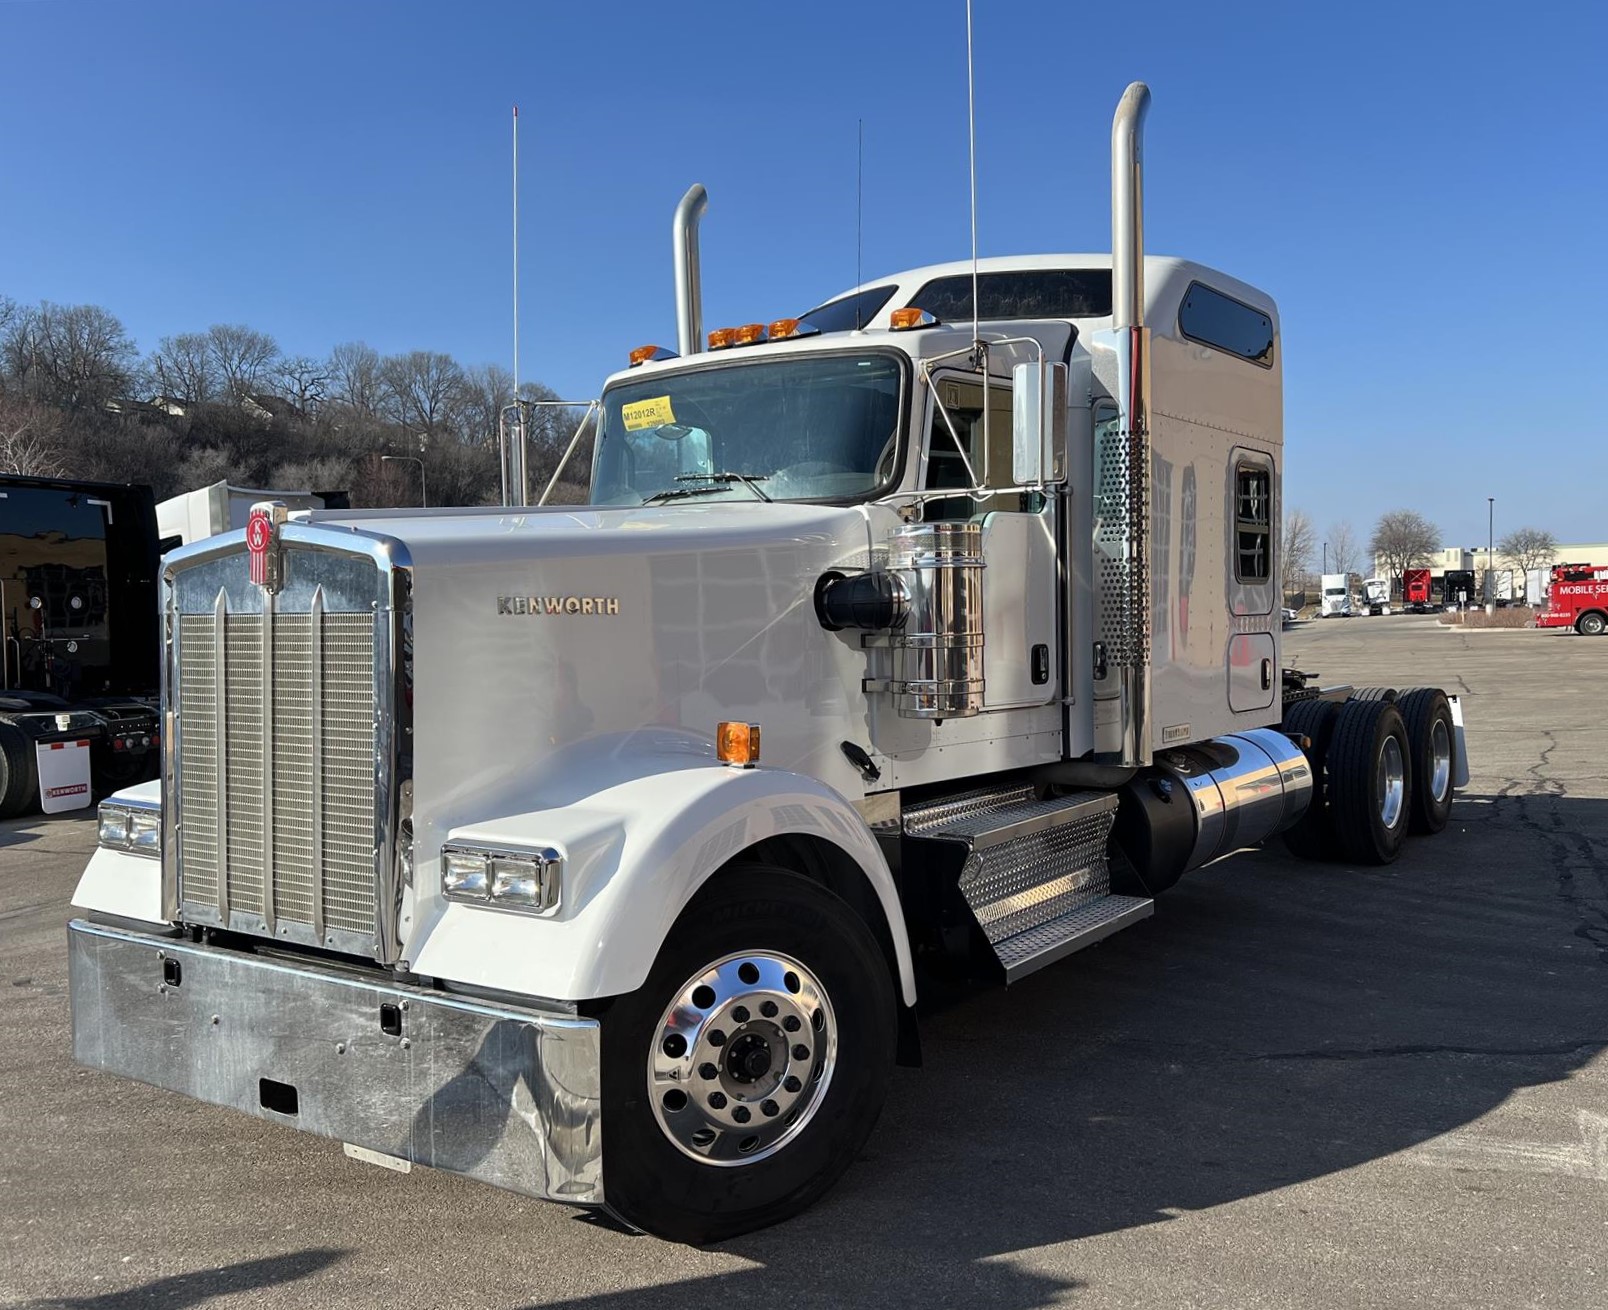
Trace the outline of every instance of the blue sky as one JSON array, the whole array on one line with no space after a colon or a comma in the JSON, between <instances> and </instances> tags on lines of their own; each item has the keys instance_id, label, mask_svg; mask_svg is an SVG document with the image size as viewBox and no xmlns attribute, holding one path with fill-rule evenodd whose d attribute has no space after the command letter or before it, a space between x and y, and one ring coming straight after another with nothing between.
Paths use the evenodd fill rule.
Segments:
<instances>
[{"instance_id":1,"label":"blue sky","mask_svg":"<svg viewBox=\"0 0 1608 1310\"><path fill-rule=\"evenodd\" d=\"M521 105L523 373L574 396L590 396L633 346L675 337L668 223L687 184L705 182L713 200L704 228L705 313L710 326L793 313L855 282L855 131L865 121L865 276L967 254L965 48L962 1L744 4L84 3L0 0L0 291L25 301L99 302L120 316L145 350L165 334L235 321L269 331L292 354L360 338L385 351L431 347L471 362L509 361L509 106ZM1608 380L1601 318L1608 299L1608 9L1586 4L1109 5L976 0L981 253L1107 249L1110 112L1128 80L1147 79L1155 96L1147 133L1148 246L1211 263L1270 291L1281 304L1286 359L1286 503L1306 507L1321 531L1346 518L1364 540L1378 512L1403 504L1423 510L1453 544L1484 542L1487 495L1497 496L1497 531L1532 522L1567 540L1608 540Z\"/></svg>"}]
</instances>

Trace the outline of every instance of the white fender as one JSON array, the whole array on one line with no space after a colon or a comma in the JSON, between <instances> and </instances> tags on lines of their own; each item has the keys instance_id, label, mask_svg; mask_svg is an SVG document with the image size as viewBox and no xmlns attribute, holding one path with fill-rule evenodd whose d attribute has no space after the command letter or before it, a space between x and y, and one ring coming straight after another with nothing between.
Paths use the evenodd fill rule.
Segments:
<instances>
[{"instance_id":1,"label":"white fender","mask_svg":"<svg viewBox=\"0 0 1608 1310\"><path fill-rule=\"evenodd\" d=\"M879 900L893 944L904 1002L913 1006L915 990L908 937L890 869L862 818L840 794L815 779L783 770L731 768L684 751L636 758L644 770L556 806L453 827L444 834L446 841L555 848L564 858L561 906L553 917L539 917L422 894L438 876L438 857L419 852L418 881L421 924L416 935L403 930L413 970L422 975L555 1000L576 1001L625 994L641 986L675 919L701 885L736 854L764 838L803 833L829 841L857 863Z\"/></svg>"},{"instance_id":2,"label":"white fender","mask_svg":"<svg viewBox=\"0 0 1608 1310\"><path fill-rule=\"evenodd\" d=\"M75 889L71 904L77 908L165 926L162 889L162 863L159 859L97 847ZM160 782L149 781L122 790L107 799L160 804Z\"/></svg>"}]
</instances>

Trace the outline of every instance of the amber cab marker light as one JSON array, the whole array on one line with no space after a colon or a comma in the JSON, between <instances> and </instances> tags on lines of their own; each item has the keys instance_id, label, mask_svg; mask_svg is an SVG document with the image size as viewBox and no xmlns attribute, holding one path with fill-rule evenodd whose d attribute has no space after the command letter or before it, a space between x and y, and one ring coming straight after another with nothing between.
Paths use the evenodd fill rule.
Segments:
<instances>
[{"instance_id":1,"label":"amber cab marker light","mask_svg":"<svg viewBox=\"0 0 1608 1310\"><path fill-rule=\"evenodd\" d=\"M728 721L722 721L717 726L716 738L717 756L723 763L740 767L751 767L758 763L760 755L760 725Z\"/></svg>"},{"instance_id":2,"label":"amber cab marker light","mask_svg":"<svg viewBox=\"0 0 1608 1310\"><path fill-rule=\"evenodd\" d=\"M771 322L768 326L768 335L771 340L777 340L786 339L797 334L800 322L799 318L783 318Z\"/></svg>"},{"instance_id":3,"label":"amber cab marker light","mask_svg":"<svg viewBox=\"0 0 1608 1310\"><path fill-rule=\"evenodd\" d=\"M895 330L906 330L919 327L936 325L939 321L926 311L918 307L911 306L894 310L890 315L890 329Z\"/></svg>"},{"instance_id":4,"label":"amber cab marker light","mask_svg":"<svg viewBox=\"0 0 1608 1310\"><path fill-rule=\"evenodd\" d=\"M730 347L734 343L736 328L721 328L708 332L708 349L712 351Z\"/></svg>"},{"instance_id":5,"label":"amber cab marker light","mask_svg":"<svg viewBox=\"0 0 1608 1310\"><path fill-rule=\"evenodd\" d=\"M639 347L629 352L629 367L635 367L654 359L661 349L659 346L650 344Z\"/></svg>"},{"instance_id":6,"label":"amber cab marker light","mask_svg":"<svg viewBox=\"0 0 1608 1310\"><path fill-rule=\"evenodd\" d=\"M766 339L766 325L759 323L749 323L735 329L734 344L739 345L746 345L760 343Z\"/></svg>"}]
</instances>

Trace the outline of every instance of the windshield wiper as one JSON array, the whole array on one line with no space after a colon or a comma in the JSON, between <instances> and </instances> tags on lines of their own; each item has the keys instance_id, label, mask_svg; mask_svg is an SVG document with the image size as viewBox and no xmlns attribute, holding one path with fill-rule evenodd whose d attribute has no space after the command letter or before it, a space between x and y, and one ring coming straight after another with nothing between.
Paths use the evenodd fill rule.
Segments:
<instances>
[{"instance_id":1,"label":"windshield wiper","mask_svg":"<svg viewBox=\"0 0 1608 1310\"><path fill-rule=\"evenodd\" d=\"M735 472L719 472L715 473L694 473L678 475L675 480L679 482L701 482L715 484L704 486L693 486L663 490L644 498L642 504L648 504L715 493L732 484L740 483L751 489L759 499L767 503L774 503L757 483L768 479L768 475L752 475Z\"/></svg>"}]
</instances>

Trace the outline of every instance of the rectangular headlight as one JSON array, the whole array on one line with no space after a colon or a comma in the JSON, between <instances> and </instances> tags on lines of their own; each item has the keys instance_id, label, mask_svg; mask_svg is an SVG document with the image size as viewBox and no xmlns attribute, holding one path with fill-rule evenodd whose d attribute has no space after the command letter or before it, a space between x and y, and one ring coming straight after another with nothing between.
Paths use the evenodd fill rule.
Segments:
<instances>
[{"instance_id":1,"label":"rectangular headlight","mask_svg":"<svg viewBox=\"0 0 1608 1310\"><path fill-rule=\"evenodd\" d=\"M486 900L490 890L490 858L483 852L448 847L442 851L442 890L446 896L457 899Z\"/></svg>"},{"instance_id":2,"label":"rectangular headlight","mask_svg":"<svg viewBox=\"0 0 1608 1310\"><path fill-rule=\"evenodd\" d=\"M98 841L103 848L155 858L161 854L161 811L156 807L108 800L98 807Z\"/></svg>"},{"instance_id":3,"label":"rectangular headlight","mask_svg":"<svg viewBox=\"0 0 1608 1310\"><path fill-rule=\"evenodd\" d=\"M442 848L442 891L449 899L473 901L540 914L554 909L560 901L562 857L553 849L517 850L506 848L476 848L457 843Z\"/></svg>"}]
</instances>

